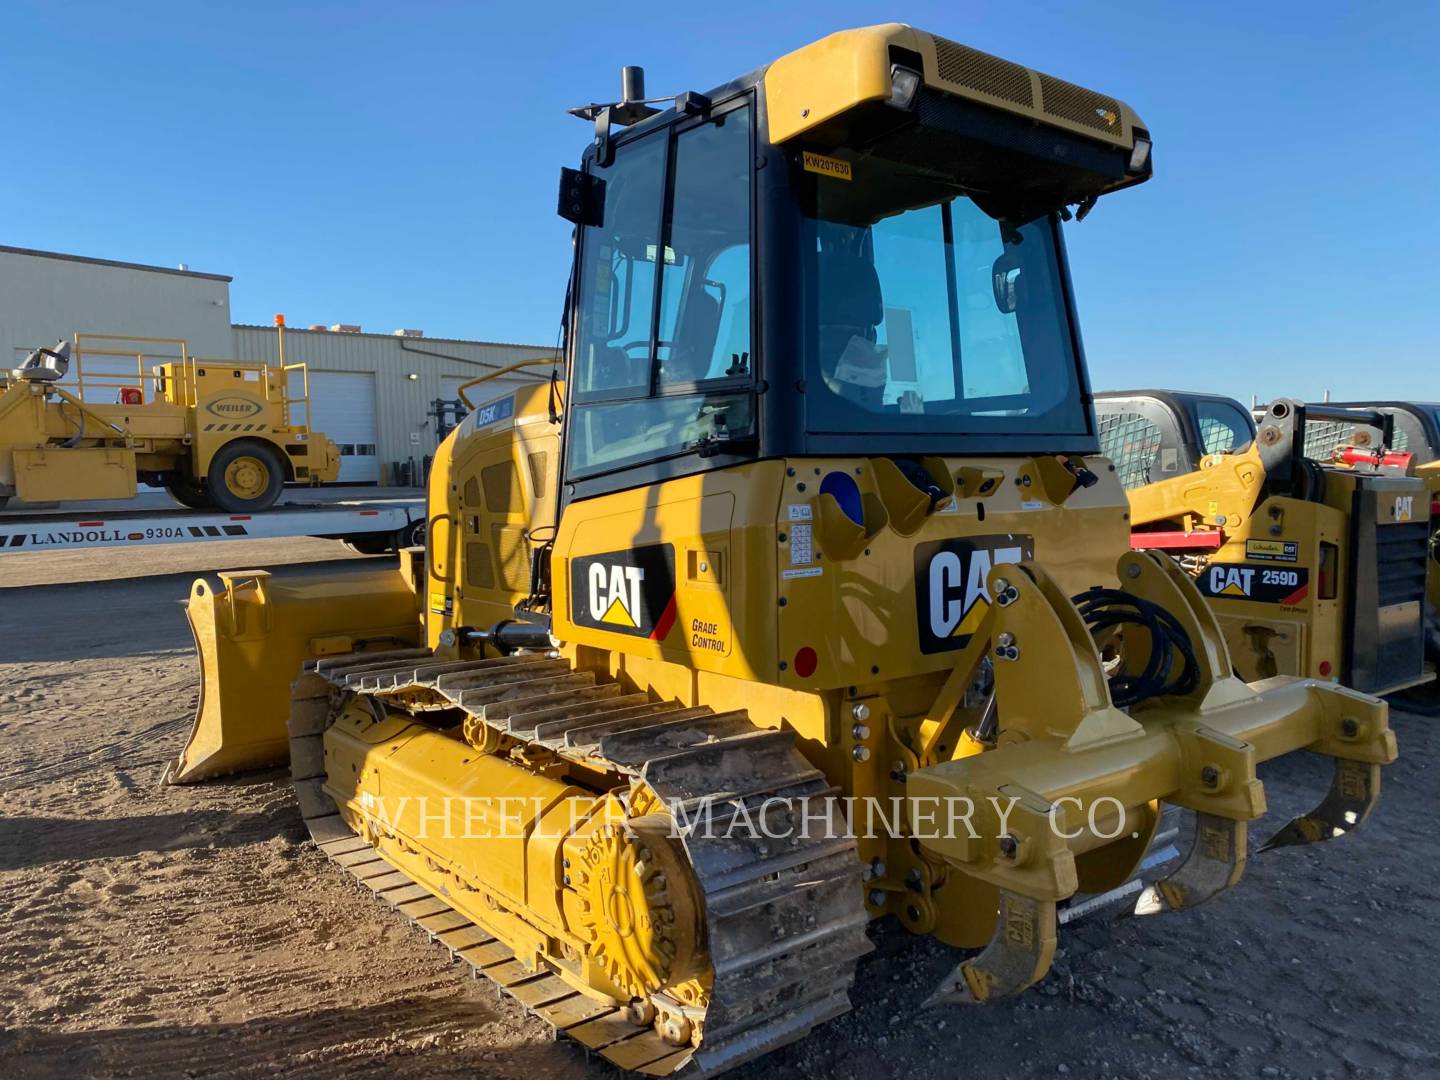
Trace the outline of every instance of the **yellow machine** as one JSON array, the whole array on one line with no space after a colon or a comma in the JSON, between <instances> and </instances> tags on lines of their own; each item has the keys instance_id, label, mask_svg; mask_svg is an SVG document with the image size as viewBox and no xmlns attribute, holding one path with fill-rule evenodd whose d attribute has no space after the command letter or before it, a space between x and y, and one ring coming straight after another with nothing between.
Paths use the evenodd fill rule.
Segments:
<instances>
[{"instance_id":1,"label":"yellow machine","mask_svg":"<svg viewBox=\"0 0 1440 1080\"><path fill-rule=\"evenodd\" d=\"M1126 391L1095 395L1103 451L1115 464L1129 489L1133 547L1170 553L1184 564L1217 613L1239 675L1250 680L1283 674L1330 678L1365 692L1386 695L1433 683L1434 671L1426 666L1431 494L1425 480L1412 474L1412 456L1390 450L1393 421L1386 413L1360 408L1277 399L1264 410L1257 428L1239 403L1210 395L1160 391ZM1407 696L1407 702L1430 698L1433 687Z\"/></svg>"},{"instance_id":2,"label":"yellow machine","mask_svg":"<svg viewBox=\"0 0 1440 1080\"><path fill-rule=\"evenodd\" d=\"M582 169L563 172L560 211L577 226L563 372L480 405L439 448L430 481L428 544L380 582L336 577L285 582L259 572L196 584L190 603L204 682L193 738L171 772L177 782L283 760L285 734L302 813L317 844L340 866L554 1026L620 1067L663 1076L687 1066L711 1075L788 1043L845 1010L869 920L886 915L953 945L976 949L932 995L936 1002L981 1002L1019 992L1045 975L1055 951L1060 906L1131 882L1166 802L1195 811L1195 844L1171 874L1146 891L1144 910L1189 908L1239 882L1247 857L1247 825L1266 811L1258 763L1302 748L1334 760L1331 792L1274 838L1281 846L1341 836L1366 819L1395 746L1383 702L1318 680L1234 678L1222 630L1190 579L1167 558L1129 551L1124 492L1098 451L1061 238L1061 217L1150 176L1149 133L1120 101L893 23L835 34L707 94L685 93L656 113L631 68L623 101L576 110L596 126Z\"/></svg>"},{"instance_id":3,"label":"yellow machine","mask_svg":"<svg viewBox=\"0 0 1440 1080\"><path fill-rule=\"evenodd\" d=\"M1426 655L1433 666L1440 670L1440 402L1365 401L1327 404L1328 408L1351 410L1372 410L1390 418L1392 426L1391 449L1410 458L1409 471L1425 483L1429 496L1432 533L1430 541L1427 580ZM1356 424L1350 420L1311 422L1305 429L1305 455L1313 459L1327 461L1356 441ZM1399 695L1397 699L1407 709L1431 715L1440 714L1440 680Z\"/></svg>"},{"instance_id":4,"label":"yellow machine","mask_svg":"<svg viewBox=\"0 0 1440 1080\"><path fill-rule=\"evenodd\" d=\"M0 375L0 507L14 495L32 503L134 498L138 481L164 486L184 505L244 514L273 506L287 482L315 484L336 480L340 464L338 447L308 426L308 380L305 365L283 363L283 329L280 325L282 361L278 367L192 357L185 341L82 334L51 349L35 349L21 366ZM133 358L134 374L91 374L83 370L86 358ZM62 383L73 361L77 370L74 384ZM292 380L304 389L292 394Z\"/></svg>"}]
</instances>

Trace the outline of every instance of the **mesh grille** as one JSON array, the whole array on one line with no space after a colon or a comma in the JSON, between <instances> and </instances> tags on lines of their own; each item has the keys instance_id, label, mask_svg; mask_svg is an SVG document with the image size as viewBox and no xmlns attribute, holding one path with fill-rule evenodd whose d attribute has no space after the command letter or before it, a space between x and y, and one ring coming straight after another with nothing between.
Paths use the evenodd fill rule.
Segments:
<instances>
[{"instance_id":1,"label":"mesh grille","mask_svg":"<svg viewBox=\"0 0 1440 1080\"><path fill-rule=\"evenodd\" d=\"M1330 463L1334 458L1335 452L1341 447L1349 444L1353 425L1335 421L1306 421L1303 453L1306 458L1323 463Z\"/></svg>"},{"instance_id":2,"label":"mesh grille","mask_svg":"<svg viewBox=\"0 0 1440 1080\"><path fill-rule=\"evenodd\" d=\"M1411 602L1423 602L1426 592L1427 559L1430 533L1430 523L1423 521L1382 526L1378 529L1376 549L1377 561L1377 579L1380 607Z\"/></svg>"},{"instance_id":3,"label":"mesh grille","mask_svg":"<svg viewBox=\"0 0 1440 1080\"><path fill-rule=\"evenodd\" d=\"M547 473L548 453L544 451L538 451L530 454L528 460L534 497L538 500L547 497Z\"/></svg>"},{"instance_id":4,"label":"mesh grille","mask_svg":"<svg viewBox=\"0 0 1440 1080\"><path fill-rule=\"evenodd\" d=\"M467 507L478 508L481 506L479 483L475 477L471 476L466 482L463 489L463 495L464 503Z\"/></svg>"},{"instance_id":5,"label":"mesh grille","mask_svg":"<svg viewBox=\"0 0 1440 1080\"><path fill-rule=\"evenodd\" d=\"M505 588L513 592L528 592L530 583L528 549L524 536L524 530L522 526L497 524L492 527L492 539L499 576Z\"/></svg>"},{"instance_id":6,"label":"mesh grille","mask_svg":"<svg viewBox=\"0 0 1440 1080\"><path fill-rule=\"evenodd\" d=\"M1041 108L1046 113L1110 135L1119 136L1124 133L1120 123L1121 108L1119 103L1114 99L1042 73L1039 77L1041 92Z\"/></svg>"},{"instance_id":7,"label":"mesh grille","mask_svg":"<svg viewBox=\"0 0 1440 1080\"><path fill-rule=\"evenodd\" d=\"M1099 417L1099 435L1102 454L1114 464L1121 483L1128 490L1151 482L1150 474L1158 455L1161 442L1161 432L1157 425L1138 413L1130 412L1102 413Z\"/></svg>"},{"instance_id":8,"label":"mesh grille","mask_svg":"<svg viewBox=\"0 0 1440 1080\"><path fill-rule=\"evenodd\" d=\"M1333 461L1337 450L1352 444L1356 426L1342 421L1308 420L1305 425L1304 456L1318 462L1327 463ZM1409 450L1409 438L1406 432L1398 428L1393 431L1391 450L1402 452Z\"/></svg>"},{"instance_id":9,"label":"mesh grille","mask_svg":"<svg viewBox=\"0 0 1440 1080\"><path fill-rule=\"evenodd\" d=\"M489 590L494 588L495 581L489 545L472 541L465 546L465 580L467 585Z\"/></svg>"},{"instance_id":10,"label":"mesh grille","mask_svg":"<svg viewBox=\"0 0 1440 1080\"><path fill-rule=\"evenodd\" d=\"M942 80L1030 108L1034 104L1031 78L1029 70L1021 66L936 36L935 40L938 74Z\"/></svg>"},{"instance_id":11,"label":"mesh grille","mask_svg":"<svg viewBox=\"0 0 1440 1080\"><path fill-rule=\"evenodd\" d=\"M506 461L487 466L482 470L481 478L484 489L486 507L490 513L495 514L519 512L522 508L518 478L513 462Z\"/></svg>"},{"instance_id":12,"label":"mesh grille","mask_svg":"<svg viewBox=\"0 0 1440 1080\"><path fill-rule=\"evenodd\" d=\"M1202 416L1198 421L1204 452L1208 454L1227 453L1235 450L1238 443L1244 441L1229 425L1215 419ZM1244 438L1248 439L1248 432Z\"/></svg>"}]
</instances>

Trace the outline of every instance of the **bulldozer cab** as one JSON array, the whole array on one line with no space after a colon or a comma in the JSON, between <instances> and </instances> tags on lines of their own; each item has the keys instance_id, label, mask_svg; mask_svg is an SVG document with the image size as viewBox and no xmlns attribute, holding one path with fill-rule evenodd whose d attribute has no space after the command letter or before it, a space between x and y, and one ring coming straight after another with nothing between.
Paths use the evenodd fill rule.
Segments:
<instances>
[{"instance_id":1,"label":"bulldozer cab","mask_svg":"<svg viewBox=\"0 0 1440 1080\"><path fill-rule=\"evenodd\" d=\"M1093 452L1095 440L1060 229L1061 213L1150 176L1148 136L1135 117L1110 98L1100 132L1051 129L1041 147L1029 135L1036 108L983 109L972 99L931 86L918 75L927 65L907 31L879 40L887 86L879 100L855 100L855 90L818 79L811 59L786 60L706 95L681 94L676 107L613 130L608 116L640 112L625 104L581 110L603 128L581 166L562 180L561 212L579 225L570 317L572 344L565 468L575 498L761 458L872 452L877 441L899 454Z\"/></svg>"},{"instance_id":2,"label":"bulldozer cab","mask_svg":"<svg viewBox=\"0 0 1440 1080\"><path fill-rule=\"evenodd\" d=\"M1210 454L1237 453L1247 450L1255 436L1256 423L1239 402L1217 395L1160 390L1101 392L1094 396L1102 454L1112 462L1126 490L1198 470L1202 459Z\"/></svg>"}]
</instances>

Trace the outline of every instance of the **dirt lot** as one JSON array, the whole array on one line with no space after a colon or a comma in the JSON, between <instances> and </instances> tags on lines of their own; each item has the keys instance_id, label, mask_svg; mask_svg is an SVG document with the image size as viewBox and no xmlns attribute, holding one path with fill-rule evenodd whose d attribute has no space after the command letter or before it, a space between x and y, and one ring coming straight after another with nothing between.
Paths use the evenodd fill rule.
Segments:
<instances>
[{"instance_id":1,"label":"dirt lot","mask_svg":"<svg viewBox=\"0 0 1440 1080\"><path fill-rule=\"evenodd\" d=\"M164 763L180 748L195 701L195 674L181 600L195 570L272 564L280 549L260 543L0 561L0 1076L616 1076L474 981L307 847L279 772L185 789L158 786ZM1062 937L1064 954L1045 984L1018 1000L980 1009L919 1012L919 1004L958 956L882 923L871 931L878 950L862 964L853 1013L737 1077L952 1075L962 1070L992 1076L1440 1076L1439 835L1431 826L1440 782L1440 726L1397 714L1402 753L1377 814L1357 835L1316 849L1290 849L1255 858L1242 887L1188 916L1085 924ZM1264 774L1275 825L1315 800L1328 779L1319 761L1287 759ZM290 553L288 575L365 566L326 541ZM82 565L91 584L65 584Z\"/></svg>"}]
</instances>

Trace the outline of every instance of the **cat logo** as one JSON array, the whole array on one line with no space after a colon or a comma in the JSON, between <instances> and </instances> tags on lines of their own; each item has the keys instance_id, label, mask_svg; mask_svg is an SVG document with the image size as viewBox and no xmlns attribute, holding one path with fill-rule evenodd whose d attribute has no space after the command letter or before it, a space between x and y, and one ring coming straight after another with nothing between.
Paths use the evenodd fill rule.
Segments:
<instances>
[{"instance_id":1,"label":"cat logo","mask_svg":"<svg viewBox=\"0 0 1440 1080\"><path fill-rule=\"evenodd\" d=\"M1407 522L1412 521L1414 496L1396 496L1394 501L1393 516L1397 522Z\"/></svg>"},{"instance_id":2,"label":"cat logo","mask_svg":"<svg viewBox=\"0 0 1440 1080\"><path fill-rule=\"evenodd\" d=\"M676 620L676 609L673 546L655 545L576 558L571 561L571 613L573 621L579 626L660 640L665 638Z\"/></svg>"},{"instance_id":3,"label":"cat logo","mask_svg":"<svg viewBox=\"0 0 1440 1080\"><path fill-rule=\"evenodd\" d=\"M644 570L637 566L612 565L608 568L599 561L590 564L587 575L589 587L589 609L591 618L608 624L636 629L638 625L632 612L640 611L640 590L644 577Z\"/></svg>"},{"instance_id":4,"label":"cat logo","mask_svg":"<svg viewBox=\"0 0 1440 1080\"><path fill-rule=\"evenodd\" d=\"M1251 595L1255 571L1252 567L1215 565L1208 570L1208 594L1215 596L1232 596L1247 597Z\"/></svg>"},{"instance_id":5,"label":"cat logo","mask_svg":"<svg viewBox=\"0 0 1440 1080\"><path fill-rule=\"evenodd\" d=\"M922 652L932 653L964 648L991 608L992 599L988 591L987 579L994 565L1018 563L1033 558L1033 540L1030 536L1006 535L949 540L923 545L916 549L915 574L919 638Z\"/></svg>"}]
</instances>

